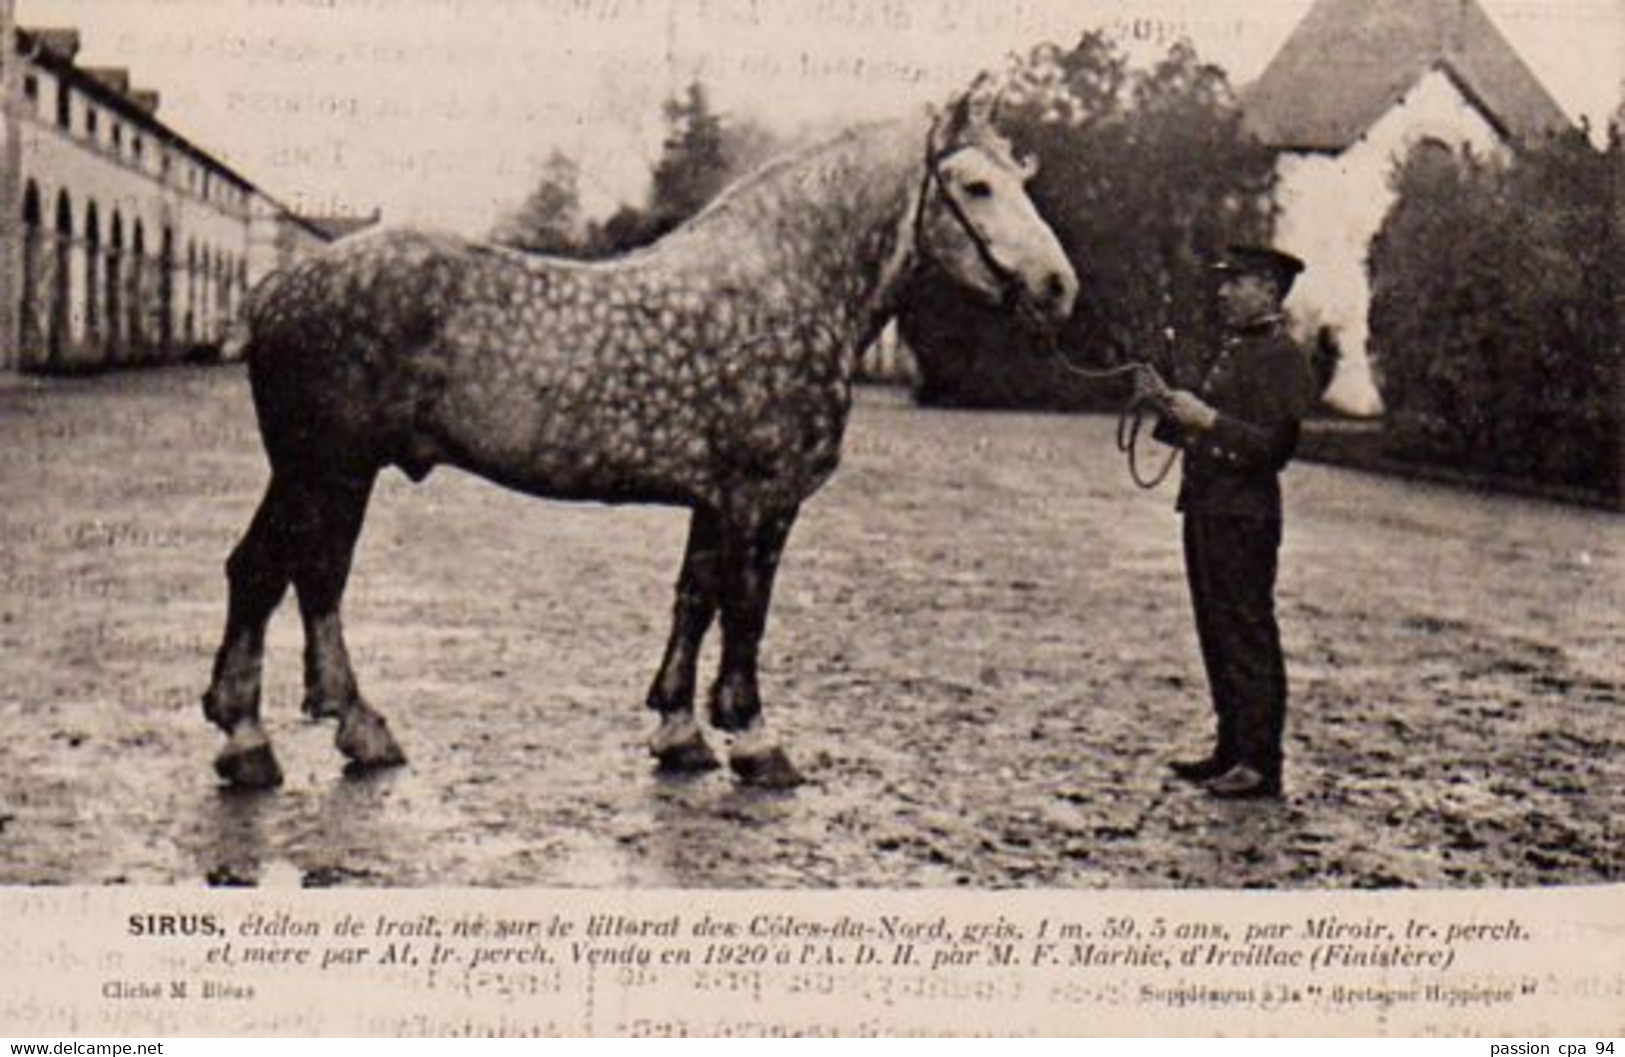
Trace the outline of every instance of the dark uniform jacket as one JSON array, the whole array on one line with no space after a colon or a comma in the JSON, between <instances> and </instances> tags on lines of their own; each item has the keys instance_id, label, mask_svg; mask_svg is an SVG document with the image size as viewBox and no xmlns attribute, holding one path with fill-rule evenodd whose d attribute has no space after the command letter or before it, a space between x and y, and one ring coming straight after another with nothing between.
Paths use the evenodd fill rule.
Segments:
<instances>
[{"instance_id":1,"label":"dark uniform jacket","mask_svg":"<svg viewBox=\"0 0 1625 1057\"><path fill-rule=\"evenodd\" d=\"M1219 413L1215 426L1207 431L1186 431L1165 419L1153 434L1160 440L1183 448L1182 482L1176 507L1187 514L1281 519L1281 497L1278 475L1296 453L1302 420L1313 402L1313 379L1305 356L1286 334L1278 318L1227 334L1196 393Z\"/></svg>"}]
</instances>

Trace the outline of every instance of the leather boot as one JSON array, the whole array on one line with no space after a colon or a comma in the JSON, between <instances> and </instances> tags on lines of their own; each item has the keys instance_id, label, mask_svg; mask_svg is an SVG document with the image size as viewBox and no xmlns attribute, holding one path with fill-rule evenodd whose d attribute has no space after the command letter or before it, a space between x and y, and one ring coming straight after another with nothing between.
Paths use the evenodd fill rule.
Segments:
<instances>
[{"instance_id":1,"label":"leather boot","mask_svg":"<svg viewBox=\"0 0 1625 1057\"><path fill-rule=\"evenodd\" d=\"M1238 764L1206 784L1208 794L1216 798L1233 800L1275 798L1281 797L1281 782L1278 775L1266 774L1247 764Z\"/></svg>"},{"instance_id":2,"label":"leather boot","mask_svg":"<svg viewBox=\"0 0 1625 1057\"><path fill-rule=\"evenodd\" d=\"M1170 770L1179 778L1188 782L1203 783L1219 777L1231 768L1230 763L1217 755L1212 755L1204 758L1192 760L1176 760L1169 763Z\"/></svg>"}]
</instances>

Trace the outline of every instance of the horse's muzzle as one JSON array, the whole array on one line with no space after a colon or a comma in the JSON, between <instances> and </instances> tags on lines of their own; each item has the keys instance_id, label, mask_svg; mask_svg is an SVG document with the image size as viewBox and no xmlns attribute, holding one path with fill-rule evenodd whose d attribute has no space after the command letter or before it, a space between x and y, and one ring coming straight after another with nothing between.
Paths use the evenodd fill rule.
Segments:
<instances>
[{"instance_id":1,"label":"horse's muzzle","mask_svg":"<svg viewBox=\"0 0 1625 1057\"><path fill-rule=\"evenodd\" d=\"M1015 307L1024 320L1042 329L1057 330L1069 320L1074 309L1078 288L1077 279L1068 273L1052 270L1034 283L1024 286Z\"/></svg>"}]
</instances>

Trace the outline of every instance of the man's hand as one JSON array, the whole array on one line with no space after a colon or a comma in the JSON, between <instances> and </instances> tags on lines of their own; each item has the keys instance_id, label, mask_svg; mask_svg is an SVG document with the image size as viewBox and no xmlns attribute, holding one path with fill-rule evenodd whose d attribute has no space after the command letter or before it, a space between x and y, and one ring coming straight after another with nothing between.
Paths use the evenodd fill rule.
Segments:
<instances>
[{"instance_id":1,"label":"man's hand","mask_svg":"<svg viewBox=\"0 0 1625 1057\"><path fill-rule=\"evenodd\" d=\"M1134 374L1134 402L1148 405L1160 415L1186 430L1200 432L1211 429L1218 417L1216 410L1189 391L1171 389L1154 368L1146 365Z\"/></svg>"},{"instance_id":2,"label":"man's hand","mask_svg":"<svg viewBox=\"0 0 1625 1057\"><path fill-rule=\"evenodd\" d=\"M1134 402L1149 404L1160 414L1164 412L1165 402L1171 391L1158 372L1148 364L1140 364L1138 369L1134 372Z\"/></svg>"},{"instance_id":3,"label":"man's hand","mask_svg":"<svg viewBox=\"0 0 1625 1057\"><path fill-rule=\"evenodd\" d=\"M1212 429L1219 416L1215 409L1195 395L1185 390L1167 391L1159 402L1159 411L1184 429L1202 432Z\"/></svg>"}]
</instances>

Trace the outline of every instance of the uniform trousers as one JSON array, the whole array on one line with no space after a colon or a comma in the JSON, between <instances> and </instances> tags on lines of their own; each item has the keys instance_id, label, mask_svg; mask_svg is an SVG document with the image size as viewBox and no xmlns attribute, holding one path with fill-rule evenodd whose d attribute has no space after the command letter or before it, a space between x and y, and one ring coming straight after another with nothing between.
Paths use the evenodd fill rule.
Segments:
<instances>
[{"instance_id":1,"label":"uniform trousers","mask_svg":"<svg viewBox=\"0 0 1625 1057\"><path fill-rule=\"evenodd\" d=\"M1185 562L1201 651L1210 686L1218 727L1216 756L1227 766L1245 764L1278 781L1282 765L1282 741L1287 698L1287 682L1274 606L1274 594L1282 527L1279 519L1229 516L1186 512L1183 527Z\"/></svg>"}]
</instances>

